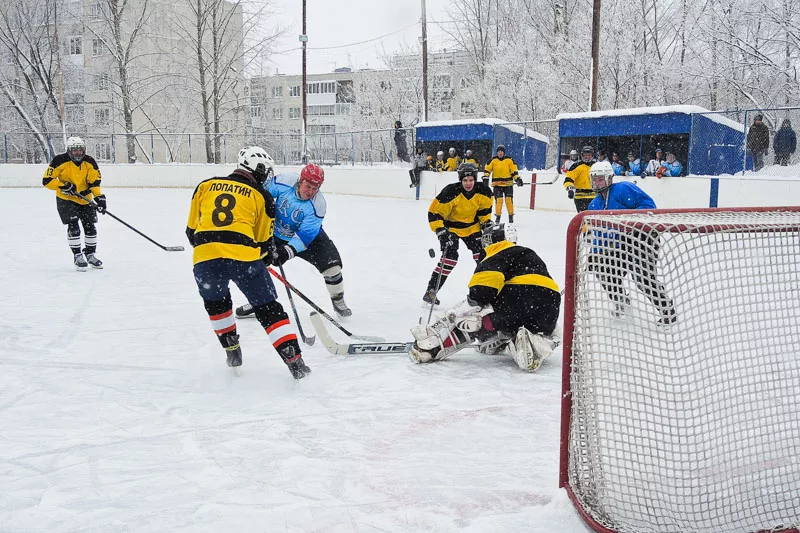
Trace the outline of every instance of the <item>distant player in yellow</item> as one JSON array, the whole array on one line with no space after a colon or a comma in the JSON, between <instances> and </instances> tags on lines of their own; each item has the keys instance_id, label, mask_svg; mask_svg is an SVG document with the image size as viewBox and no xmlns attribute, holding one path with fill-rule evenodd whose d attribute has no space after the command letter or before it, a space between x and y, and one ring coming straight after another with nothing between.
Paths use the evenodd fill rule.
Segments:
<instances>
[{"instance_id":1,"label":"distant player in yellow","mask_svg":"<svg viewBox=\"0 0 800 533\"><path fill-rule=\"evenodd\" d=\"M230 280L235 283L254 308L256 317L269 336L275 349L296 380L310 373L302 358L298 340L287 315L277 298L276 290L260 257L274 252L272 241L276 207L272 195L263 189L271 159L261 147L249 147L238 152L238 168L226 177L214 177L201 182L194 191L186 231L190 243L194 248L194 278L217 337L227 354L227 366L236 367L242 365L242 355L229 286Z\"/></svg>"},{"instance_id":2,"label":"distant player in yellow","mask_svg":"<svg viewBox=\"0 0 800 533\"><path fill-rule=\"evenodd\" d=\"M487 181L490 174L491 176L491 184L495 201L495 222L499 223L502 212L503 204L503 198L505 198L505 204L508 211L509 223L514 221L513 186L515 182L519 186L523 185L522 179L519 176L517 167L513 160L505 157L505 149L504 145L499 145L496 149L496 157L491 160L485 167L483 180Z\"/></svg>"},{"instance_id":3,"label":"distant player in yellow","mask_svg":"<svg viewBox=\"0 0 800 533\"><path fill-rule=\"evenodd\" d=\"M461 162L461 157L457 156L455 148L451 147L448 152L448 158L445 163L445 171L457 171Z\"/></svg>"},{"instance_id":4,"label":"distant player in yellow","mask_svg":"<svg viewBox=\"0 0 800 533\"><path fill-rule=\"evenodd\" d=\"M97 269L103 269L103 262L95 255L97 243L97 210L103 213L107 205L106 198L100 191L101 175L96 161L85 153L86 149L85 142L79 137L69 137L66 144L66 152L55 156L47 168L43 177L43 185L47 188L56 191L56 206L61 220L67 227L67 242L74 256L74 267L79 271L86 271L90 265ZM81 224L84 232L84 248L81 247ZM93 200L97 207L92 206L87 199Z\"/></svg>"},{"instance_id":5,"label":"distant player in yellow","mask_svg":"<svg viewBox=\"0 0 800 533\"><path fill-rule=\"evenodd\" d=\"M440 150L437 153L437 158L435 162L435 168L437 172L442 172L446 171L446 162L444 158L444 152Z\"/></svg>"},{"instance_id":6,"label":"distant player in yellow","mask_svg":"<svg viewBox=\"0 0 800 533\"><path fill-rule=\"evenodd\" d=\"M471 163L475 165L475 166L479 168L480 166L477 161L474 157L473 154L473 150L469 149L467 150L466 150L464 159L463 159L462 163Z\"/></svg>"},{"instance_id":7,"label":"distant player in yellow","mask_svg":"<svg viewBox=\"0 0 800 533\"><path fill-rule=\"evenodd\" d=\"M565 174L564 186L567 191L568 198L573 199L577 212L585 211L597 194L592 190L590 178L590 168L596 162L593 156L594 152L591 146L584 146L581 152L581 160L572 166L570 170Z\"/></svg>"}]
</instances>

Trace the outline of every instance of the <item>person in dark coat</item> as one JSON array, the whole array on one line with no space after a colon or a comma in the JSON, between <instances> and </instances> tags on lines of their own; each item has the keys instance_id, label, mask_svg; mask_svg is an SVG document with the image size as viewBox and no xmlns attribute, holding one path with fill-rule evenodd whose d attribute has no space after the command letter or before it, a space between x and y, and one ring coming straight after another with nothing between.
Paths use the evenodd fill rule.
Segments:
<instances>
[{"instance_id":1,"label":"person in dark coat","mask_svg":"<svg viewBox=\"0 0 800 533\"><path fill-rule=\"evenodd\" d=\"M773 142L773 148L775 155L774 164L784 166L789 164L791 155L796 151L796 132L792 129L790 120L787 117L782 123L781 127L775 134Z\"/></svg>"},{"instance_id":2,"label":"person in dark coat","mask_svg":"<svg viewBox=\"0 0 800 533\"><path fill-rule=\"evenodd\" d=\"M754 171L759 171L764 165L764 157L767 153L769 148L769 131L766 125L763 124L763 115L756 114L747 135L747 149L752 154Z\"/></svg>"},{"instance_id":3,"label":"person in dark coat","mask_svg":"<svg viewBox=\"0 0 800 533\"><path fill-rule=\"evenodd\" d=\"M394 134L394 140L396 147L398 160L399 159L404 162L410 162L410 160L406 143L406 132L403 128L401 121L397 120L394 124L395 131Z\"/></svg>"}]
</instances>

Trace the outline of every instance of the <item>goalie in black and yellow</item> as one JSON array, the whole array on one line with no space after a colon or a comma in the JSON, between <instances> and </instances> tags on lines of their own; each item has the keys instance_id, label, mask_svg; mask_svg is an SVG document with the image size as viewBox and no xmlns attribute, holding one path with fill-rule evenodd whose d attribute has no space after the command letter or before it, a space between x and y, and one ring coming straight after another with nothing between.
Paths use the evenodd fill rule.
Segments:
<instances>
[{"instance_id":1,"label":"goalie in black and yellow","mask_svg":"<svg viewBox=\"0 0 800 533\"><path fill-rule=\"evenodd\" d=\"M490 223L491 214L491 192L487 186L478 181L478 167L470 163L462 163L458 169L459 182L446 185L432 202L428 211L428 219L431 230L435 232L440 244L442 255L438 264L431 276L423 300L427 304L439 303L436 295L457 263L459 255L459 241L463 241L472 254L476 262L484 255L480 239L482 225Z\"/></svg>"},{"instance_id":2,"label":"goalie in black and yellow","mask_svg":"<svg viewBox=\"0 0 800 533\"><path fill-rule=\"evenodd\" d=\"M530 248L516 245L516 230L511 224L495 224L485 229L481 238L487 255L478 265L470 281L467 299L447 312L432 325L418 325L411 330L416 342L409 355L417 364L441 360L475 343L478 351L487 354L498 354L507 349L521 369L531 372L536 371L560 341L557 325L561 301L560 289L550 275L544 261Z\"/></svg>"},{"instance_id":3,"label":"goalie in black and yellow","mask_svg":"<svg viewBox=\"0 0 800 533\"><path fill-rule=\"evenodd\" d=\"M491 174L491 183L494 199L495 197L495 223L499 223L501 217L504 201L508 212L508 221L513 224L514 218L513 185L523 186L523 182L518 173L518 169L512 158L505 156L505 145L499 145L496 149L496 156L485 166L483 180L487 182Z\"/></svg>"},{"instance_id":4,"label":"goalie in black and yellow","mask_svg":"<svg viewBox=\"0 0 800 533\"><path fill-rule=\"evenodd\" d=\"M74 256L74 266L79 271L86 271L90 265L94 268L101 269L104 264L96 257L97 237L96 224L98 220L97 211L104 212L106 205L106 198L101 192L101 174L96 160L87 154L85 142L79 137L69 137L66 144L66 152L55 156L45 171L42 182L46 188L56 191L56 208L63 224L67 226L67 242ZM81 244L81 225L84 233L83 248ZM90 200L94 201L95 206L91 205Z\"/></svg>"},{"instance_id":5,"label":"goalie in black and yellow","mask_svg":"<svg viewBox=\"0 0 800 533\"><path fill-rule=\"evenodd\" d=\"M263 187L272 160L261 147L248 147L238 153L238 167L228 176L210 178L200 183L194 191L186 231L189 242L193 247L194 277L217 338L227 354L227 366L236 367L242 365L242 356L229 286L230 281L235 283L253 307L257 319L268 335L275 349L295 379L300 379L311 372L303 360L297 338L287 315L277 298L277 293L261 257L274 251L273 230L276 208L272 196Z\"/></svg>"}]
</instances>

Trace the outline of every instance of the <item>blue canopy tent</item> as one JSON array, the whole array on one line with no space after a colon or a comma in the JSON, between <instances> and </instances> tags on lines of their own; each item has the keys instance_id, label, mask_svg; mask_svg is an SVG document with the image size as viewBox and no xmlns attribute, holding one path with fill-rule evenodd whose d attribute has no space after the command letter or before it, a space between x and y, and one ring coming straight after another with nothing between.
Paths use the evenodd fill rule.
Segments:
<instances>
[{"instance_id":1,"label":"blue canopy tent","mask_svg":"<svg viewBox=\"0 0 800 533\"><path fill-rule=\"evenodd\" d=\"M435 156L438 150L445 152L445 157L450 147L454 147L459 156L463 156L467 149L473 150L475 157L482 167L494 156L496 146L503 144L506 148L506 156L511 157L520 169L535 169L544 168L548 142L547 137L531 129L497 119L489 118L484 119L425 122L416 125L416 142L422 145L427 154Z\"/></svg>"},{"instance_id":2,"label":"blue canopy tent","mask_svg":"<svg viewBox=\"0 0 800 533\"><path fill-rule=\"evenodd\" d=\"M563 161L572 149L580 151L585 144L596 150L605 150L610 158L612 152L618 152L623 162L627 153L631 152L645 164L654 156L656 146L673 153L684 166L684 173L709 175L730 174L741 171L744 159L744 126L734 121L700 107L679 105L673 106L561 114L557 116L559 123L559 152Z\"/></svg>"}]
</instances>

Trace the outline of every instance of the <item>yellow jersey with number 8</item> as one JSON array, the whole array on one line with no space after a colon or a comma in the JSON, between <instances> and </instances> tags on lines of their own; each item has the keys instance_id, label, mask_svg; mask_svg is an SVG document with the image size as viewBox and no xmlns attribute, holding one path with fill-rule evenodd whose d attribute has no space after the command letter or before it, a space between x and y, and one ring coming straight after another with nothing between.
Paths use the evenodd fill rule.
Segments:
<instances>
[{"instance_id":1,"label":"yellow jersey with number 8","mask_svg":"<svg viewBox=\"0 0 800 533\"><path fill-rule=\"evenodd\" d=\"M211 178L200 183L194 191L186 232L190 242L194 246L193 264L214 259L225 258L247 262L257 260L261 257L262 247L272 235L275 212L274 201L269 193L257 184L246 171L237 170L229 176Z\"/></svg>"}]
</instances>

